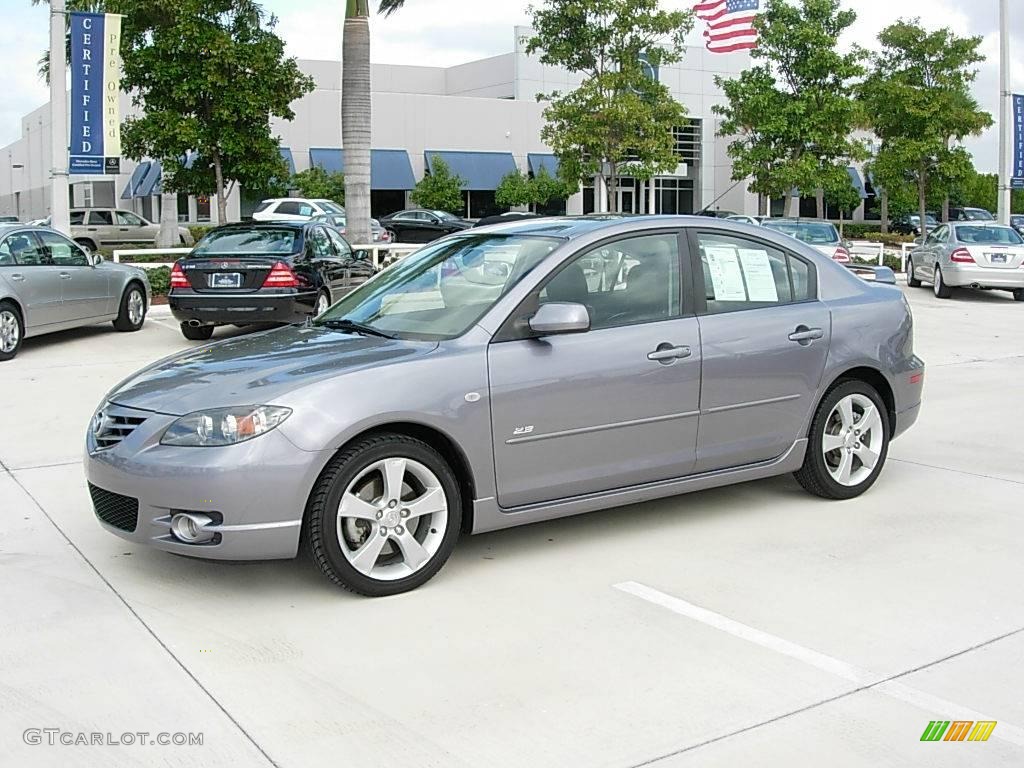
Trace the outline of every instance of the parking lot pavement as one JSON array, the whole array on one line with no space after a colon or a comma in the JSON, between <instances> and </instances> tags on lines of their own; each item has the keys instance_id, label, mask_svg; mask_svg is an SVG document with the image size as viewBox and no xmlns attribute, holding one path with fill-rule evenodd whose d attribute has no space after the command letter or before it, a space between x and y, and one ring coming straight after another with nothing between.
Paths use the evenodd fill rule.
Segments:
<instances>
[{"instance_id":1,"label":"parking lot pavement","mask_svg":"<svg viewBox=\"0 0 1024 768\"><path fill-rule=\"evenodd\" d=\"M331 757L348 768L386 766L605 766L609 768L750 765L1020 765L1024 759L1024 598L1020 586L1024 450L1017 438L1017 382L1024 378L1024 308L997 294L962 293L942 302L925 289L908 291L917 319L917 351L927 362L925 409L916 428L893 444L889 464L875 488L859 500L832 504L809 497L789 478L779 478L465 539L440 575L415 593L369 601L335 590L304 561L231 564L194 561L138 547L103 533L93 519L79 462L82 433L95 405L110 386L146 362L188 345L165 313L131 336L95 328L27 342L19 358L0 367L0 381L9 401L0 448L0 712L0 749L18 765L310 765ZM32 727L92 731L204 732L204 746L28 746L21 733ZM990 719L999 723L986 743L920 743L929 720Z\"/></svg>"}]
</instances>

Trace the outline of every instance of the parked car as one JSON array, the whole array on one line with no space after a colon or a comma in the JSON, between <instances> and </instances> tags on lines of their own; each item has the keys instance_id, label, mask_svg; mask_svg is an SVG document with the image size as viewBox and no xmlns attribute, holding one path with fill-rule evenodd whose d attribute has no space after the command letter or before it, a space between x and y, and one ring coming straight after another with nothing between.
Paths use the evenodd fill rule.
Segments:
<instances>
[{"instance_id":1,"label":"parked car","mask_svg":"<svg viewBox=\"0 0 1024 768\"><path fill-rule=\"evenodd\" d=\"M921 235L920 214L905 214L890 222L889 228L893 233L907 235ZM938 223L937 219L931 214L926 214L925 220L926 226L929 231L937 227Z\"/></svg>"},{"instance_id":2,"label":"parked car","mask_svg":"<svg viewBox=\"0 0 1024 768\"><path fill-rule=\"evenodd\" d=\"M424 243L432 241L449 234L471 228L473 223L444 211L420 209L407 209L380 218L381 223L391 235L392 242L411 243Z\"/></svg>"},{"instance_id":3,"label":"parked car","mask_svg":"<svg viewBox=\"0 0 1024 768\"><path fill-rule=\"evenodd\" d=\"M347 219L345 214L322 214L313 218L312 221L322 223L330 226L334 228L343 236L347 236ZM372 239L373 243L387 243L391 241L390 235L383 227L377 219L370 219Z\"/></svg>"},{"instance_id":4,"label":"parked car","mask_svg":"<svg viewBox=\"0 0 1024 768\"><path fill-rule=\"evenodd\" d=\"M364 284L310 323L203 346L153 364L116 387L102 400L86 440L86 473L97 516L105 530L140 544L207 559L291 558L302 544L330 581L365 595L392 595L423 584L441 569L463 531L477 533L792 472L811 494L846 500L865 492L880 476L891 440L913 425L920 407L924 363L913 354L913 320L903 294L895 285L866 282L804 243L765 228L755 233L726 221L689 217L640 217L604 221L584 218L544 219L461 233L431 244ZM105 427L112 419L132 427L112 433Z\"/></svg>"},{"instance_id":5,"label":"parked car","mask_svg":"<svg viewBox=\"0 0 1024 768\"><path fill-rule=\"evenodd\" d=\"M748 224L754 226L759 226L765 217L757 217L738 214L735 214L724 217L728 220Z\"/></svg>"},{"instance_id":6,"label":"parked car","mask_svg":"<svg viewBox=\"0 0 1024 768\"><path fill-rule=\"evenodd\" d=\"M0 215L0 223L19 223L18 217L13 215Z\"/></svg>"},{"instance_id":7,"label":"parked car","mask_svg":"<svg viewBox=\"0 0 1024 768\"><path fill-rule=\"evenodd\" d=\"M208 340L217 325L267 325L300 322L319 314L374 274L374 268L364 252L353 252L347 241L332 227L308 221L304 222L252 222L228 225L210 230L188 255L174 264L170 277L169 306L186 339Z\"/></svg>"},{"instance_id":8,"label":"parked car","mask_svg":"<svg viewBox=\"0 0 1024 768\"><path fill-rule=\"evenodd\" d=\"M1011 291L1015 300L1024 302L1024 239L1014 228L989 222L978 221L943 224L929 234L917 248L910 252L907 269L908 286L919 287L923 281L932 283L935 295L940 298L950 298L955 287L965 287Z\"/></svg>"},{"instance_id":9,"label":"parked car","mask_svg":"<svg viewBox=\"0 0 1024 768\"><path fill-rule=\"evenodd\" d=\"M1019 233L1024 233L1024 215L1010 215L1010 225Z\"/></svg>"},{"instance_id":10,"label":"parked car","mask_svg":"<svg viewBox=\"0 0 1024 768\"><path fill-rule=\"evenodd\" d=\"M484 217L475 222L474 228L499 224L503 224L515 221L519 221L527 219L541 218L540 214L530 212L516 211L509 211L502 213Z\"/></svg>"},{"instance_id":11,"label":"parked car","mask_svg":"<svg viewBox=\"0 0 1024 768\"><path fill-rule=\"evenodd\" d=\"M111 320L118 331L137 331L143 326L151 297L151 290L145 271L134 267L106 262L101 255L92 255L64 236L52 230L0 223L0 361L10 360L16 356L25 338Z\"/></svg>"},{"instance_id":12,"label":"parked car","mask_svg":"<svg viewBox=\"0 0 1024 768\"><path fill-rule=\"evenodd\" d=\"M995 216L989 211L979 208L965 207L967 208L956 208L954 207L949 209L949 222L964 221L995 221Z\"/></svg>"},{"instance_id":13,"label":"parked car","mask_svg":"<svg viewBox=\"0 0 1024 768\"><path fill-rule=\"evenodd\" d=\"M262 201L252 214L252 219L256 221L307 221L314 217L329 214L345 215L345 208L332 201L323 199L285 198L276 198Z\"/></svg>"},{"instance_id":14,"label":"parked car","mask_svg":"<svg viewBox=\"0 0 1024 768\"><path fill-rule=\"evenodd\" d=\"M72 209L70 213L71 235L75 242L92 253L101 248L130 248L134 246L152 246L159 235L160 225L149 221L133 212L114 208L86 208L84 209ZM188 227L178 227L179 246L190 247L194 244L194 239ZM50 226L50 218L46 218L44 226Z\"/></svg>"},{"instance_id":15,"label":"parked car","mask_svg":"<svg viewBox=\"0 0 1024 768\"><path fill-rule=\"evenodd\" d=\"M812 246L817 251L839 263L847 264L851 262L849 250L841 238L835 226L828 221L780 218L764 219L760 225L765 228L785 234Z\"/></svg>"}]
</instances>

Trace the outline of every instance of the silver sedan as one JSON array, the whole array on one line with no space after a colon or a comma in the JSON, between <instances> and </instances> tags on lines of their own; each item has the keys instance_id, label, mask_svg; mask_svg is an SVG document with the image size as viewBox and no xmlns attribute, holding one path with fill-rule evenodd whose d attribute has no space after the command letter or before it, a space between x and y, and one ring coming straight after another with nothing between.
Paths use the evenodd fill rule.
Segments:
<instances>
[{"instance_id":1,"label":"silver sedan","mask_svg":"<svg viewBox=\"0 0 1024 768\"><path fill-rule=\"evenodd\" d=\"M1014 228L993 223L972 221L943 224L928 234L920 246L911 252L907 267L907 278L909 287L919 287L922 282L931 282L937 298L950 298L955 287L1004 290L1012 292L1015 301L1024 301L1024 239Z\"/></svg>"},{"instance_id":2,"label":"silver sedan","mask_svg":"<svg viewBox=\"0 0 1024 768\"><path fill-rule=\"evenodd\" d=\"M86 438L86 472L95 512L105 530L134 542L185 555L213 559L290 558L303 546L330 581L365 595L388 595L415 588L438 572L463 532L477 533L792 472L812 495L847 500L867 491L882 473L890 441L911 427L919 412L925 366L913 349L913 317L891 271L880 268L871 284L803 242L773 231L702 217L645 217L605 220L584 217L528 220L469 230L436 241L372 278L309 323L203 346L156 363L115 387L100 404Z\"/></svg>"},{"instance_id":3,"label":"silver sedan","mask_svg":"<svg viewBox=\"0 0 1024 768\"><path fill-rule=\"evenodd\" d=\"M145 272L138 268L105 262L102 256L89 254L75 243L53 230L17 225L0 225L0 361L12 359L18 352L24 338L111 320L118 331L136 331L142 327L151 298L150 286Z\"/></svg>"}]
</instances>

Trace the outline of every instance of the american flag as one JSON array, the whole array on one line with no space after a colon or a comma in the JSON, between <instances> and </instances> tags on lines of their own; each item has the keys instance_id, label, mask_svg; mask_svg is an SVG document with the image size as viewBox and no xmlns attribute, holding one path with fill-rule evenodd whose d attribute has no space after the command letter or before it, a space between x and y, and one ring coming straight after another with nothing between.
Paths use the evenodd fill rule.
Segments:
<instances>
[{"instance_id":1,"label":"american flag","mask_svg":"<svg viewBox=\"0 0 1024 768\"><path fill-rule=\"evenodd\" d=\"M698 18L706 22L707 28L704 33L708 50L714 53L727 53L755 48L757 43L757 32L752 23L758 14L760 4L759 0L701 0L694 9Z\"/></svg>"}]
</instances>

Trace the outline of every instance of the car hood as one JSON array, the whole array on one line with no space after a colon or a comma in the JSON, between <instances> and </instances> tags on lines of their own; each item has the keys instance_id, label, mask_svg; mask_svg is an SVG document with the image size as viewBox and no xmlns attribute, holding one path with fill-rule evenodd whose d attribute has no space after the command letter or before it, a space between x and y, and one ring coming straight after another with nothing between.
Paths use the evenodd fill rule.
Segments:
<instances>
[{"instance_id":1,"label":"car hood","mask_svg":"<svg viewBox=\"0 0 1024 768\"><path fill-rule=\"evenodd\" d=\"M203 409L236 405L278 404L287 393L304 386L366 368L383 366L426 354L438 347L435 342L393 340L310 326L291 327L243 336L189 350L159 361L128 378L111 392L106 399L115 404L173 415L181 415Z\"/></svg>"}]
</instances>

